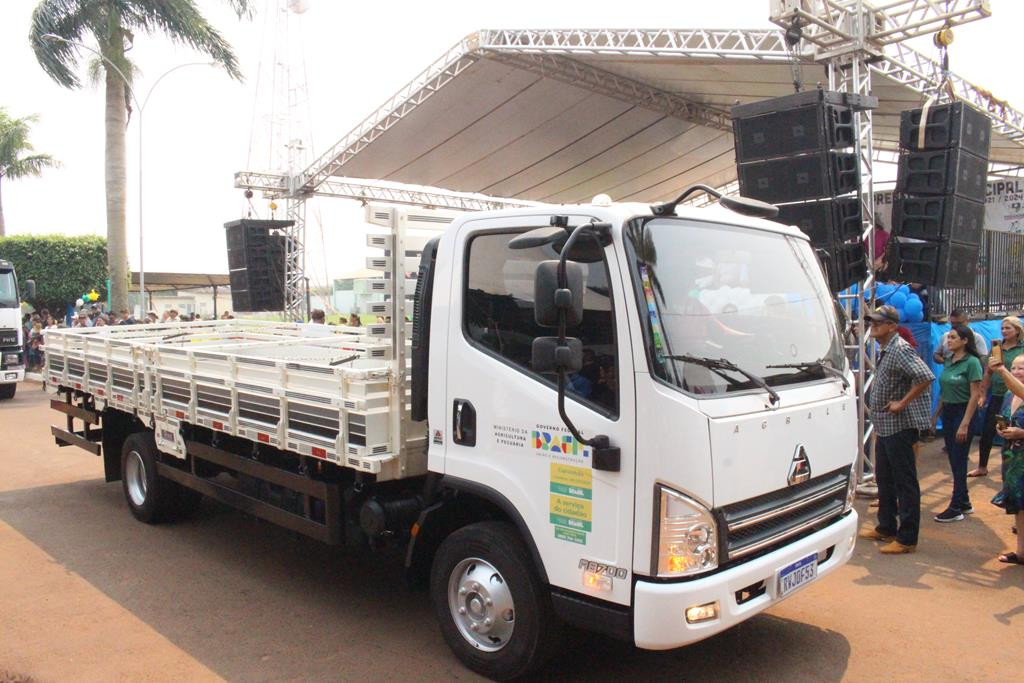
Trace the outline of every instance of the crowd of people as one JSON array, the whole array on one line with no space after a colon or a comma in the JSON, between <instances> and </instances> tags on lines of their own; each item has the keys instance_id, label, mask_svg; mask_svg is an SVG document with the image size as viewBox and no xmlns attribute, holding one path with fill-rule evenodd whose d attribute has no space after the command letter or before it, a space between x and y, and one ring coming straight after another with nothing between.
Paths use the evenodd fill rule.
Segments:
<instances>
[{"instance_id":1,"label":"crowd of people","mask_svg":"<svg viewBox=\"0 0 1024 683\"><path fill-rule=\"evenodd\" d=\"M948 506L932 518L939 523L959 522L974 512L968 489L968 477L987 475L989 452L995 443L1002 445L1003 487L991 502L1015 517L1014 534L1024 523L1024 326L1019 318L1011 316L1001 320L1001 338L992 340L991 351L985 341L966 325L966 316L959 310L950 315L952 327L933 359L942 363L938 408L933 412L931 390L935 376L921 357L900 334L900 314L893 306L884 305L865 316L872 337L880 347L874 380L867 399L876 434L875 472L879 495L876 526L862 531L859 536L884 543L879 550L884 554L904 554L916 551L920 527L920 491L914 447L922 434L934 428L940 416L953 485ZM1018 533L1015 550L998 554L999 562L1024 565L1024 541ZM970 445L976 433L980 438L979 467L968 472Z\"/></svg>"}]
</instances>

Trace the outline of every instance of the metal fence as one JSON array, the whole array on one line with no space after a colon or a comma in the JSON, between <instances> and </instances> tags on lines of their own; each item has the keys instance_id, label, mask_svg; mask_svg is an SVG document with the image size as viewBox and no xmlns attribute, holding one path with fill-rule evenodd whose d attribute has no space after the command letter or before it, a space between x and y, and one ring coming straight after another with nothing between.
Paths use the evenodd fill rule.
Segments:
<instances>
[{"instance_id":1,"label":"metal fence","mask_svg":"<svg viewBox=\"0 0 1024 683\"><path fill-rule=\"evenodd\" d=\"M1024 234L1017 234L984 230L980 249L976 283L974 289L931 289L929 308L933 315L945 314L958 307L973 316L989 314L1020 313L1024 308Z\"/></svg>"}]
</instances>

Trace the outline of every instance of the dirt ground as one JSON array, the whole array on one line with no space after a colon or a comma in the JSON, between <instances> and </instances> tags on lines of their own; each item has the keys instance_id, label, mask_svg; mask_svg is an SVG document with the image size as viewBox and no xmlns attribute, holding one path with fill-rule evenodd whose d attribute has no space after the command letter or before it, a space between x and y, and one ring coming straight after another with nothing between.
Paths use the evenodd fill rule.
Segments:
<instances>
[{"instance_id":1,"label":"dirt ground","mask_svg":"<svg viewBox=\"0 0 1024 683\"><path fill-rule=\"evenodd\" d=\"M331 680L476 680L453 658L442 639L425 594L404 588L400 559L332 549L206 501L196 519L175 525L147 526L130 518L119 485L102 482L102 461L77 448L56 448L48 430L55 416L38 384L25 383L13 401L0 402L0 679L31 676L34 681ZM930 516L944 508L952 484L937 440L924 446L920 462L923 497L922 536L917 554L884 558L871 542L859 542L852 561L836 573L737 628L686 649L648 653L619 642L580 632L571 633L563 656L545 672L545 678L588 680L652 679L829 681L846 680L991 680L1013 678L1024 663L1017 629L1024 627L1024 567L998 564L995 554L1013 545L1010 518L988 503L999 487L997 477L970 481L976 514L963 523L939 525ZM865 524L867 502L857 503Z\"/></svg>"}]
</instances>

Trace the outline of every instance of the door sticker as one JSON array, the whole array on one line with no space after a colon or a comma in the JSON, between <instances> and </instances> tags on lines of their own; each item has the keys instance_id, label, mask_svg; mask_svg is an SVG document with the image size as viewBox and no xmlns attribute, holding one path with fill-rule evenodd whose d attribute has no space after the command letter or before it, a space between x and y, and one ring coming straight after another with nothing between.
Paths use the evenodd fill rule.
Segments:
<instances>
[{"instance_id":1,"label":"door sticker","mask_svg":"<svg viewBox=\"0 0 1024 683\"><path fill-rule=\"evenodd\" d=\"M585 545L587 540L587 532L592 532L592 469L555 462L550 464L549 522L554 526L554 535L556 539L563 540Z\"/></svg>"}]
</instances>

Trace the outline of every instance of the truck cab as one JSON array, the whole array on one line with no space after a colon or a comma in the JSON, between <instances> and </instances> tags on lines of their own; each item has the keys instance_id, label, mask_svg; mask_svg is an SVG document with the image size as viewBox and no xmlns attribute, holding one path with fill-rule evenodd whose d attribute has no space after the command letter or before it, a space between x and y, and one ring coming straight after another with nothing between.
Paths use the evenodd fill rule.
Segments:
<instances>
[{"instance_id":1,"label":"truck cab","mask_svg":"<svg viewBox=\"0 0 1024 683\"><path fill-rule=\"evenodd\" d=\"M853 550L857 520L852 504L857 440L856 400L830 293L808 239L797 229L716 207L658 216L647 205L559 206L554 220L550 209L468 215L454 223L438 244L430 327L429 470L442 474L446 486L488 496L519 515L518 523L545 582L551 586L554 613L586 627L618 635L648 649L674 648L708 637L748 617L846 562ZM555 333L535 316L542 287L535 278L542 264L560 258L556 243L522 247L514 238L556 223L569 232L601 224L607 246L588 249L580 260L582 315L563 332L579 346L579 363L564 377L564 410L574 430L559 416L559 382L555 373L536 370L535 340ZM451 617L471 649L486 646L483 622L453 594ZM602 435L610 448L585 444L573 435Z\"/></svg>"},{"instance_id":2,"label":"truck cab","mask_svg":"<svg viewBox=\"0 0 1024 683\"><path fill-rule=\"evenodd\" d=\"M20 292L14 266L10 262L0 259L0 399L9 399L14 397L18 383L24 379L26 361L24 332L21 322ZM28 281L25 285L34 288L34 283Z\"/></svg>"}]
</instances>

